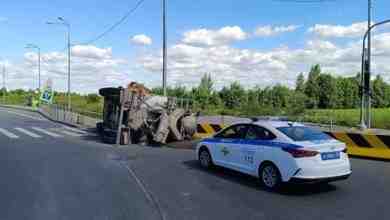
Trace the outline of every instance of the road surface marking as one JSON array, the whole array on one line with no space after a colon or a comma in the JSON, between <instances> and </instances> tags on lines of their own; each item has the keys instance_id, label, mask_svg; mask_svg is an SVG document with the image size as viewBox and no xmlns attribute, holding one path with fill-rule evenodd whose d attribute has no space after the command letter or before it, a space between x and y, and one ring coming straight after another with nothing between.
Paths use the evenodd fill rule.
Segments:
<instances>
[{"instance_id":1,"label":"road surface marking","mask_svg":"<svg viewBox=\"0 0 390 220\"><path fill-rule=\"evenodd\" d=\"M155 197L153 193L147 189L145 185L143 183L138 177L134 170L126 163L122 162L120 162L120 166L121 164L127 170L130 175L136 182L144 194L146 198L150 203L154 205L162 220L166 220L167 219L166 215L157 199Z\"/></svg>"},{"instance_id":2,"label":"road surface marking","mask_svg":"<svg viewBox=\"0 0 390 220\"><path fill-rule=\"evenodd\" d=\"M15 139L19 138L20 137L2 128L0 128L0 133L1 133L10 138Z\"/></svg>"},{"instance_id":3,"label":"road surface marking","mask_svg":"<svg viewBox=\"0 0 390 220\"><path fill-rule=\"evenodd\" d=\"M84 135L80 134L68 131L64 130L60 130L62 131L58 131L60 132L67 135L76 137L80 137Z\"/></svg>"},{"instance_id":4,"label":"road surface marking","mask_svg":"<svg viewBox=\"0 0 390 220\"><path fill-rule=\"evenodd\" d=\"M90 132L83 130L75 128L74 128L67 126L63 126L64 128L72 131L77 133L81 133L83 137L84 136L96 136L96 133L92 132Z\"/></svg>"},{"instance_id":5,"label":"road surface marking","mask_svg":"<svg viewBox=\"0 0 390 220\"><path fill-rule=\"evenodd\" d=\"M39 138L43 137L39 135L34 133L22 128L14 128L15 130L19 130L18 131L27 135L34 138Z\"/></svg>"},{"instance_id":6,"label":"road surface marking","mask_svg":"<svg viewBox=\"0 0 390 220\"><path fill-rule=\"evenodd\" d=\"M2 112L3 111L6 112L20 116L22 116L28 118L37 120L41 121L45 120L44 119L36 117L29 115L27 115L22 113L6 110L5 110L2 108L0 108Z\"/></svg>"},{"instance_id":7,"label":"road surface marking","mask_svg":"<svg viewBox=\"0 0 390 220\"><path fill-rule=\"evenodd\" d=\"M64 137L60 135L46 130L41 128L36 127L32 127L32 129L33 129L40 132L48 135L52 137Z\"/></svg>"},{"instance_id":8,"label":"road surface marking","mask_svg":"<svg viewBox=\"0 0 390 220\"><path fill-rule=\"evenodd\" d=\"M66 126L62 126L66 129L77 133L86 134L87 134L89 133L80 129L70 127Z\"/></svg>"}]
</instances>

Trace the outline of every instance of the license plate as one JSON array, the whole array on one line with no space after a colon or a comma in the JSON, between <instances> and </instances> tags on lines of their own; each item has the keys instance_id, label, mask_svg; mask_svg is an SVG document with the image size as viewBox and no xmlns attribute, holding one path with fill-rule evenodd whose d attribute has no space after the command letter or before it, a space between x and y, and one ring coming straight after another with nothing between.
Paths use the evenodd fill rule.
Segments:
<instances>
[{"instance_id":1,"label":"license plate","mask_svg":"<svg viewBox=\"0 0 390 220\"><path fill-rule=\"evenodd\" d=\"M339 159L340 157L340 152L329 152L325 153L322 153L321 156L322 160L330 160Z\"/></svg>"}]
</instances>

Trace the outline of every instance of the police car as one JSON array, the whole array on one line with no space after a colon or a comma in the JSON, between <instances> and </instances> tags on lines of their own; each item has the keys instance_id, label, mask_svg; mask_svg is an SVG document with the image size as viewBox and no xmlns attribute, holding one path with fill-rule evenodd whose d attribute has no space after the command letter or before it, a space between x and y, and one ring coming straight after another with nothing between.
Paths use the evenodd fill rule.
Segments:
<instances>
[{"instance_id":1,"label":"police car","mask_svg":"<svg viewBox=\"0 0 390 220\"><path fill-rule=\"evenodd\" d=\"M283 121L274 121L267 120L263 121L255 121L251 123L245 123L235 124L224 129L213 136L202 140L197 146L196 151L196 155L202 167L208 168L214 165L221 166L251 175L259 178L263 185L269 189L276 189L284 182L302 183L325 182L347 179L351 173L351 168L345 144L318 130L305 126L302 124Z\"/></svg>"}]
</instances>

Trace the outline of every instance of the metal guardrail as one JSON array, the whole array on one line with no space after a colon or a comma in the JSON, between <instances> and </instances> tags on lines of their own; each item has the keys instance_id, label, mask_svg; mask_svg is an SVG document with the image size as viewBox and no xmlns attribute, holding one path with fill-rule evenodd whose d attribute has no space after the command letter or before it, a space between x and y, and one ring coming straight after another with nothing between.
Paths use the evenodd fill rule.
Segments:
<instances>
[{"instance_id":1,"label":"metal guardrail","mask_svg":"<svg viewBox=\"0 0 390 220\"><path fill-rule=\"evenodd\" d=\"M96 112L84 110L78 109L72 109L71 111L79 114L85 116L92 117L90 118L102 119L103 115L103 113L101 112Z\"/></svg>"},{"instance_id":2,"label":"metal guardrail","mask_svg":"<svg viewBox=\"0 0 390 220\"><path fill-rule=\"evenodd\" d=\"M192 99L188 98L182 98L172 97L168 97L168 99L173 101L177 107L182 108L186 110L190 110L193 106L194 105L194 101Z\"/></svg>"},{"instance_id":3,"label":"metal guardrail","mask_svg":"<svg viewBox=\"0 0 390 220\"><path fill-rule=\"evenodd\" d=\"M101 119L88 116L81 114L77 112L69 111L65 108L61 106L55 105L42 105L39 107L39 111L43 114L55 121L72 124L73 125L77 125L85 127L95 127L97 122L101 122Z\"/></svg>"}]
</instances>

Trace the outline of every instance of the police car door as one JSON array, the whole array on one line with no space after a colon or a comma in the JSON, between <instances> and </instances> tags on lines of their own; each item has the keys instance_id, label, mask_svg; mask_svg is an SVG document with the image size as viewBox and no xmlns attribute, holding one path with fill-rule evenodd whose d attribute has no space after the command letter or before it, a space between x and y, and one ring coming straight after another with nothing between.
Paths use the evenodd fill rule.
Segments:
<instances>
[{"instance_id":1,"label":"police car door","mask_svg":"<svg viewBox=\"0 0 390 220\"><path fill-rule=\"evenodd\" d=\"M263 154L265 149L264 146L269 146L269 142L270 142L277 137L271 132L269 130L257 125L250 125L247 132L241 148L240 163L243 171L250 174L257 174L258 162L263 160Z\"/></svg>"},{"instance_id":2,"label":"police car door","mask_svg":"<svg viewBox=\"0 0 390 220\"><path fill-rule=\"evenodd\" d=\"M217 163L219 163L224 166L234 169L238 169L236 165L239 158L239 148L242 141L245 136L248 125L238 124L230 127L226 129L214 137L218 140L216 149L214 152L215 159Z\"/></svg>"}]
</instances>

